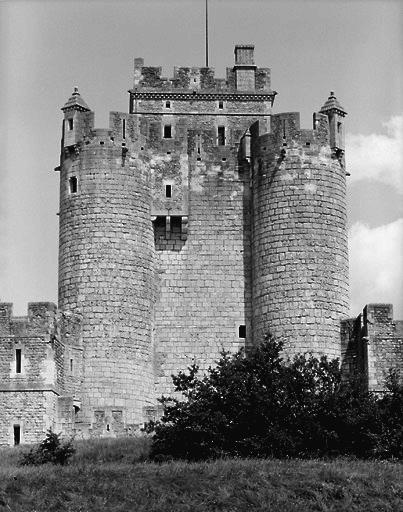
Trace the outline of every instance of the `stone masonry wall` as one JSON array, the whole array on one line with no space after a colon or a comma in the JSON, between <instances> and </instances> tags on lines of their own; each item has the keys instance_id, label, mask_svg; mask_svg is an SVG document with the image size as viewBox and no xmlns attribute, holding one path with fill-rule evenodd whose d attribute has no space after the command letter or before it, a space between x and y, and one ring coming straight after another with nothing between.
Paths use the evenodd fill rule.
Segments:
<instances>
[{"instance_id":1,"label":"stone masonry wall","mask_svg":"<svg viewBox=\"0 0 403 512\"><path fill-rule=\"evenodd\" d=\"M154 327L156 396L169 393L172 389L171 375L195 362L204 370L218 359L222 350L235 351L244 346L251 337L250 310L250 208L249 175L238 162L238 145L247 128L258 118L266 125L275 93L270 90L270 71L252 66L249 72L256 75L247 88L237 80L235 67L227 70L227 80L214 78L214 71L210 68L175 68L173 79L161 78L161 68L145 67L142 59L136 59L134 88L131 92L130 111L134 120L128 122L124 125L138 126L138 134L134 136L139 156L149 168L152 187L152 211L159 279ZM122 125L115 118L122 115L115 112L114 125ZM171 196L166 195L166 185L171 186Z\"/></svg>"},{"instance_id":2,"label":"stone masonry wall","mask_svg":"<svg viewBox=\"0 0 403 512\"><path fill-rule=\"evenodd\" d=\"M337 159L332 158L329 142L329 134L327 118L319 113L316 117L319 122L315 130L301 130L299 126L299 114L289 113L272 116L271 133L259 136L259 125L252 127L253 203L253 303L254 341L259 342L267 330L284 340L286 354L291 356L296 353L310 351L317 354L324 353L331 357L340 357L340 319L347 317L349 300L348 293L348 266L346 216L346 188L345 170Z\"/></svg>"},{"instance_id":3,"label":"stone masonry wall","mask_svg":"<svg viewBox=\"0 0 403 512\"><path fill-rule=\"evenodd\" d=\"M81 318L79 340L74 334L72 344L66 338L66 351L77 354L82 353L82 370L80 392L81 407L77 416L76 429L86 435L108 435L117 423L109 421L108 410L113 417L120 416L127 427L143 421L143 408L153 400L152 353L152 319L155 296L154 245L150 211L151 199L150 178L148 170L133 151L131 138L124 138L121 129L115 131L113 127L109 130L88 130L78 146L66 148L61 169L60 194L59 300L59 307L64 314ZM70 181L72 177L77 177L77 191L71 192ZM74 375L73 371L70 380L73 386Z\"/></svg>"},{"instance_id":4,"label":"stone masonry wall","mask_svg":"<svg viewBox=\"0 0 403 512\"><path fill-rule=\"evenodd\" d=\"M63 383L63 348L57 335L57 321L55 305L50 303L29 303L27 317L12 317L12 305L7 303L0 303L0 444L14 444L14 427L18 426L20 430L20 443L31 443L40 441L49 427L54 427L57 423L57 400L62 391Z\"/></svg>"},{"instance_id":5,"label":"stone masonry wall","mask_svg":"<svg viewBox=\"0 0 403 512\"><path fill-rule=\"evenodd\" d=\"M390 304L369 304L364 308L363 317L364 334L363 339L367 343L368 385L370 390L378 392L384 390L386 377L391 369L399 370L402 378L403 376L403 321L393 320L393 306Z\"/></svg>"}]
</instances>

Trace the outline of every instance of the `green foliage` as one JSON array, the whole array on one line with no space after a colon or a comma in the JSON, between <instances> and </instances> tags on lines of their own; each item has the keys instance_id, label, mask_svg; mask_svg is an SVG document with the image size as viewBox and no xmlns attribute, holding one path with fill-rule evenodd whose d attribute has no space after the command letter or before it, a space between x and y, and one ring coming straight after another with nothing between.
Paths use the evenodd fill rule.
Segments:
<instances>
[{"instance_id":1,"label":"green foliage","mask_svg":"<svg viewBox=\"0 0 403 512\"><path fill-rule=\"evenodd\" d=\"M72 444L72 440L61 443L60 434L57 434L50 429L47 432L46 437L38 446L33 448L27 453L22 455L21 461L21 465L39 465L49 463L64 465L75 452L75 450Z\"/></svg>"},{"instance_id":2,"label":"green foliage","mask_svg":"<svg viewBox=\"0 0 403 512\"><path fill-rule=\"evenodd\" d=\"M181 392L184 399L162 397L160 401L164 407L164 414L160 421L148 423L145 430L154 435L151 455L156 461L174 457L195 460L227 456L252 457L314 457L350 455L362 458L379 457L402 457L402 388L395 380L393 388L380 400L363 389L360 383L343 383L338 360L328 361L325 356L319 359L308 355L299 355L292 361L283 361L280 355L282 344L269 335L264 343L246 355L241 351L233 355L224 352L216 367L209 369L206 375L198 377L198 365L190 366L188 373L180 372L173 380L176 392Z\"/></svg>"}]
</instances>

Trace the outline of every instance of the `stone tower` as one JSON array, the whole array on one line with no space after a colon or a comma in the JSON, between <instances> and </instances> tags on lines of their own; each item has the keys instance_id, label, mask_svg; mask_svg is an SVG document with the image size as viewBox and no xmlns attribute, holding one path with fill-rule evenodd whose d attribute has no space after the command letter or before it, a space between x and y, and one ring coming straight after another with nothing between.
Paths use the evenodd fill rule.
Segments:
<instances>
[{"instance_id":1,"label":"stone tower","mask_svg":"<svg viewBox=\"0 0 403 512\"><path fill-rule=\"evenodd\" d=\"M340 321L348 316L349 304L347 230L346 225L346 174L344 166L344 145L342 141L342 120L345 112L332 93L321 112L314 115L314 125L312 130L300 129L299 113L276 114L271 117L270 133L261 134L258 123L251 128L252 148L251 170L253 197L252 248L253 272L252 282L253 296L252 306L253 314L254 339L257 343L268 330L285 341L285 353L290 356L308 351L333 357L340 357Z\"/></svg>"},{"instance_id":2,"label":"stone tower","mask_svg":"<svg viewBox=\"0 0 403 512\"><path fill-rule=\"evenodd\" d=\"M64 114L60 182L59 295L59 307L68 324L71 319L78 319L80 328L63 337L69 355L65 360L68 389L73 378L78 377L80 385L72 388L77 400L77 421L83 431L94 435L109 432L116 434L139 421L142 416L144 406L152 404L153 397L152 356L152 320L155 297L154 247L150 212L151 194L149 173L140 160L134 158L129 152L131 144L130 131L124 127L125 119L114 129L93 129L94 116L76 89L62 109Z\"/></svg>"}]
</instances>

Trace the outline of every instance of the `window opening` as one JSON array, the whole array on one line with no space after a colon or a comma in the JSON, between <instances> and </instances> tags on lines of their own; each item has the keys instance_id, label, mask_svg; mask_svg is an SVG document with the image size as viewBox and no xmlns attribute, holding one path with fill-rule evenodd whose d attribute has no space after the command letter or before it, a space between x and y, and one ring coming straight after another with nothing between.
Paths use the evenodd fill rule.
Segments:
<instances>
[{"instance_id":1,"label":"window opening","mask_svg":"<svg viewBox=\"0 0 403 512\"><path fill-rule=\"evenodd\" d=\"M77 177L75 176L69 178L69 190L70 194L77 193Z\"/></svg>"},{"instance_id":2,"label":"window opening","mask_svg":"<svg viewBox=\"0 0 403 512\"><path fill-rule=\"evenodd\" d=\"M337 124L337 132L340 133L341 133L342 125L341 121L340 123L339 121Z\"/></svg>"},{"instance_id":3,"label":"window opening","mask_svg":"<svg viewBox=\"0 0 403 512\"><path fill-rule=\"evenodd\" d=\"M71 119L68 119L68 128L70 131L73 130L73 118L69 118Z\"/></svg>"},{"instance_id":4,"label":"window opening","mask_svg":"<svg viewBox=\"0 0 403 512\"><path fill-rule=\"evenodd\" d=\"M126 121L124 118L122 121L122 138L125 139L126 137Z\"/></svg>"},{"instance_id":5,"label":"window opening","mask_svg":"<svg viewBox=\"0 0 403 512\"><path fill-rule=\"evenodd\" d=\"M13 427L14 441L14 445L19 445L21 441L21 426L19 425L14 425Z\"/></svg>"},{"instance_id":6,"label":"window opening","mask_svg":"<svg viewBox=\"0 0 403 512\"><path fill-rule=\"evenodd\" d=\"M16 349L15 353L16 359L16 373L21 373L22 364L22 350L20 349Z\"/></svg>"},{"instance_id":7,"label":"window opening","mask_svg":"<svg viewBox=\"0 0 403 512\"><path fill-rule=\"evenodd\" d=\"M246 336L246 325L240 325L239 328L239 338L244 338L245 340Z\"/></svg>"},{"instance_id":8,"label":"window opening","mask_svg":"<svg viewBox=\"0 0 403 512\"><path fill-rule=\"evenodd\" d=\"M172 187L169 183L169 185L165 185L165 193L167 198L171 198L172 196Z\"/></svg>"},{"instance_id":9,"label":"window opening","mask_svg":"<svg viewBox=\"0 0 403 512\"><path fill-rule=\"evenodd\" d=\"M104 145L104 141L100 141L100 145Z\"/></svg>"},{"instance_id":10,"label":"window opening","mask_svg":"<svg viewBox=\"0 0 403 512\"><path fill-rule=\"evenodd\" d=\"M172 129L171 125L164 125L164 138L172 138Z\"/></svg>"},{"instance_id":11,"label":"window opening","mask_svg":"<svg viewBox=\"0 0 403 512\"><path fill-rule=\"evenodd\" d=\"M223 101L220 100L218 103L218 107L219 109L223 109L224 107Z\"/></svg>"},{"instance_id":12,"label":"window opening","mask_svg":"<svg viewBox=\"0 0 403 512\"><path fill-rule=\"evenodd\" d=\"M71 357L70 362L70 371L72 374L73 370L73 360Z\"/></svg>"},{"instance_id":13,"label":"window opening","mask_svg":"<svg viewBox=\"0 0 403 512\"><path fill-rule=\"evenodd\" d=\"M218 126L218 145L225 145L225 126Z\"/></svg>"},{"instance_id":14,"label":"window opening","mask_svg":"<svg viewBox=\"0 0 403 512\"><path fill-rule=\"evenodd\" d=\"M165 107L167 108L171 108L171 104L169 100L168 99L165 103Z\"/></svg>"},{"instance_id":15,"label":"window opening","mask_svg":"<svg viewBox=\"0 0 403 512\"><path fill-rule=\"evenodd\" d=\"M106 429L109 433L110 429L110 425L108 423L106 426Z\"/></svg>"}]
</instances>

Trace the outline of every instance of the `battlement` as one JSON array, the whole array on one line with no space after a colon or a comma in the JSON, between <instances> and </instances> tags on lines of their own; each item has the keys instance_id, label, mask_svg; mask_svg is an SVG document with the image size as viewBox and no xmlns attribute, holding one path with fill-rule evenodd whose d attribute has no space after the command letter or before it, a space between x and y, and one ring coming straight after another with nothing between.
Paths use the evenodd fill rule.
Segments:
<instances>
[{"instance_id":1,"label":"battlement","mask_svg":"<svg viewBox=\"0 0 403 512\"><path fill-rule=\"evenodd\" d=\"M162 67L150 66L144 66L144 58L134 58L134 86L130 92L132 96L142 92L186 92L195 93L199 92L223 94L228 93L271 93L271 77L269 68L259 68L254 63L254 45L236 45L234 50L235 58L235 63L233 67L226 67L226 78L215 78L215 70L211 67L183 67L175 66L172 78L162 77Z\"/></svg>"},{"instance_id":2,"label":"battlement","mask_svg":"<svg viewBox=\"0 0 403 512\"><path fill-rule=\"evenodd\" d=\"M250 134L252 138L252 150L255 157L258 158L271 154L276 158L285 158L288 153L295 150L301 151L302 150L308 155L320 154L324 149L329 151L332 157L337 159L344 168L344 143L335 145L334 125L331 120L330 116L323 112L315 112L313 115L313 125L312 129L301 128L300 123L300 112L283 112L285 113L272 114L268 123L267 120L258 120L250 127ZM241 158L248 158L247 152L251 152L245 140L241 140Z\"/></svg>"},{"instance_id":3,"label":"battlement","mask_svg":"<svg viewBox=\"0 0 403 512\"><path fill-rule=\"evenodd\" d=\"M0 336L42 336L48 340L55 328L57 307L54 303L48 302L34 302L28 304L27 316L13 316L13 303L0 303Z\"/></svg>"}]
</instances>

